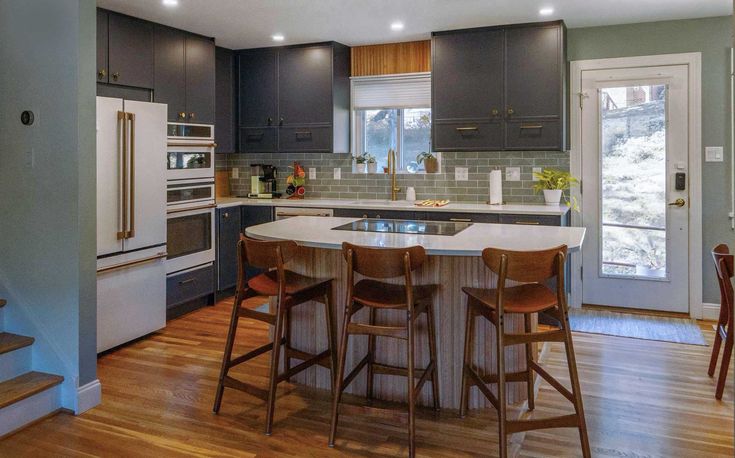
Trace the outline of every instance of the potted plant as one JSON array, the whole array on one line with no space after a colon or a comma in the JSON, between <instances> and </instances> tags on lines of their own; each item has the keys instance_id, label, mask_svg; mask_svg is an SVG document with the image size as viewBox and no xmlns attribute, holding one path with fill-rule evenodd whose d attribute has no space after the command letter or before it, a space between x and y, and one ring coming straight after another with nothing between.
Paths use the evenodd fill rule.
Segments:
<instances>
[{"instance_id":1,"label":"potted plant","mask_svg":"<svg viewBox=\"0 0 735 458\"><path fill-rule=\"evenodd\" d=\"M424 163L425 173L438 173L439 167L438 161L435 155L429 152L421 152L417 157L417 161L419 164Z\"/></svg>"},{"instance_id":2,"label":"potted plant","mask_svg":"<svg viewBox=\"0 0 735 458\"><path fill-rule=\"evenodd\" d=\"M368 160L369 155L368 153L364 153L355 157L356 169L356 173L365 173L366 169L366 164Z\"/></svg>"},{"instance_id":3,"label":"potted plant","mask_svg":"<svg viewBox=\"0 0 735 458\"><path fill-rule=\"evenodd\" d=\"M377 161L375 157L371 155L368 154L367 165L367 171L372 174L377 173Z\"/></svg>"},{"instance_id":4,"label":"potted plant","mask_svg":"<svg viewBox=\"0 0 735 458\"><path fill-rule=\"evenodd\" d=\"M544 169L540 172L534 172L533 174L537 181L533 186L536 193L543 191L546 205L559 205L561 199L563 195L563 191L570 189L571 186L578 184L578 180L567 171L552 168ZM572 203L567 197L566 202L568 206L572 206Z\"/></svg>"}]
</instances>

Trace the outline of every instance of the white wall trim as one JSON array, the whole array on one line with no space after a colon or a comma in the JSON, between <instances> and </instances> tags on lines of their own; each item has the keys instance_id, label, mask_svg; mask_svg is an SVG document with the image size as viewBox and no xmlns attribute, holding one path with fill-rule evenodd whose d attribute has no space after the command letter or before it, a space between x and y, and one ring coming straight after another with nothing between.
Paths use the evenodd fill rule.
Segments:
<instances>
[{"instance_id":1,"label":"white wall trim","mask_svg":"<svg viewBox=\"0 0 735 458\"><path fill-rule=\"evenodd\" d=\"M719 319L720 305L715 303L702 303L702 315L701 319L705 320L716 321Z\"/></svg>"},{"instance_id":2,"label":"white wall trim","mask_svg":"<svg viewBox=\"0 0 735 458\"><path fill-rule=\"evenodd\" d=\"M101 384L98 378L95 380L77 388L77 398L74 410L75 415L78 415L100 404L102 395Z\"/></svg>"},{"instance_id":3,"label":"white wall trim","mask_svg":"<svg viewBox=\"0 0 735 458\"><path fill-rule=\"evenodd\" d=\"M570 170L573 175L580 177L582 173L581 140L581 123L582 115L580 103L582 71L673 65L688 65L689 121L689 229L689 311L691 318L703 319L702 274L702 223L701 158L702 154L701 125L701 52L686 53L572 61L570 69L571 82L570 87L570 133L571 139ZM571 264L572 272L570 305L578 307L582 304L582 289L581 272L582 262L581 253L572 257ZM580 205L580 212L583 211L581 197L578 189L573 189L571 194L577 199ZM581 214L572 214L572 225L577 226L581 225Z\"/></svg>"}]
</instances>

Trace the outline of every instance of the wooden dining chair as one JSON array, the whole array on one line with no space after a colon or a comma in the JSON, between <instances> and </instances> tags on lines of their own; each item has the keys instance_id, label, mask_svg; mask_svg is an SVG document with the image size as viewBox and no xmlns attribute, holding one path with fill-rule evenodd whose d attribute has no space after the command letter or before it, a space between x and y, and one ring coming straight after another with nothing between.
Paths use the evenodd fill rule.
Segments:
<instances>
[{"instance_id":1,"label":"wooden dining chair","mask_svg":"<svg viewBox=\"0 0 735 458\"><path fill-rule=\"evenodd\" d=\"M708 373L710 377L714 375L721 346L724 340L723 354L719 372L715 396L718 401L722 398L733 348L733 343L735 336L735 329L733 325L735 318L734 296L732 279L734 275L734 256L730 252L728 246L724 244L720 244L713 249L712 253L721 294L720 314L716 328L716 334L711 357Z\"/></svg>"},{"instance_id":2,"label":"wooden dining chair","mask_svg":"<svg viewBox=\"0 0 735 458\"><path fill-rule=\"evenodd\" d=\"M242 236L237 246L238 258L238 282L213 410L216 414L220 408L225 387L236 389L265 400L267 404L265 434L270 435L272 431L277 384L316 364L322 365L330 370L330 380L334 380L336 364L335 328L333 323L332 280L311 278L286 269L285 264L297 255L298 245L292 241L259 241ZM291 329L290 310L294 307L312 301L324 303L326 329L328 338L328 348L317 354L310 354L291 347L290 334ZM232 354L239 317L257 320L273 326L272 341L233 359ZM268 390L241 381L229 375L229 370L271 350L271 357ZM241 305L245 299L258 296L268 296L277 298L275 314L249 309ZM246 273L248 266L266 270L250 279ZM284 372L279 373L282 345L284 350L285 366ZM291 358L303 361L294 367L289 366Z\"/></svg>"}]
</instances>

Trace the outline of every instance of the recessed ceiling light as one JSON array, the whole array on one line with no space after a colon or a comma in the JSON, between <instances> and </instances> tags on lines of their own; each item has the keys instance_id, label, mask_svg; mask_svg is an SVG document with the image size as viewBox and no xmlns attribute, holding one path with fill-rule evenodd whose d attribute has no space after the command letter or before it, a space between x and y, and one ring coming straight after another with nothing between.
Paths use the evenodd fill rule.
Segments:
<instances>
[{"instance_id":1,"label":"recessed ceiling light","mask_svg":"<svg viewBox=\"0 0 735 458\"><path fill-rule=\"evenodd\" d=\"M280 34L275 34L271 36L274 41L276 41L281 42L279 41L284 41L285 38L284 35Z\"/></svg>"},{"instance_id":2,"label":"recessed ceiling light","mask_svg":"<svg viewBox=\"0 0 735 458\"><path fill-rule=\"evenodd\" d=\"M554 9L550 7L544 7L539 10L539 14L543 16L548 16L554 13Z\"/></svg>"},{"instance_id":3,"label":"recessed ceiling light","mask_svg":"<svg viewBox=\"0 0 735 458\"><path fill-rule=\"evenodd\" d=\"M173 7L178 6L179 2L178 0L162 0L163 5L169 7Z\"/></svg>"},{"instance_id":4,"label":"recessed ceiling light","mask_svg":"<svg viewBox=\"0 0 735 458\"><path fill-rule=\"evenodd\" d=\"M402 22L398 21L394 22L390 25L391 29L395 31L399 31L404 29L404 25Z\"/></svg>"}]
</instances>

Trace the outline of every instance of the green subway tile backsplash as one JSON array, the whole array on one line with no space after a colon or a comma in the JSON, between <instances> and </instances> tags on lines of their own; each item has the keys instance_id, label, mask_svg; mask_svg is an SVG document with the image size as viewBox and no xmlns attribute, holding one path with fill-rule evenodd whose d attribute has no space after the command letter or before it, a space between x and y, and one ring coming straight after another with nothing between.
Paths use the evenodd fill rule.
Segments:
<instances>
[{"instance_id":1,"label":"green subway tile backsplash","mask_svg":"<svg viewBox=\"0 0 735 458\"><path fill-rule=\"evenodd\" d=\"M445 198L456 201L483 202L487 200L489 171L501 168L505 179L505 167L521 167L521 181L503 181L504 201L519 203L543 203L543 196L533 194L532 167L551 167L569 170L569 155L565 152L523 151L513 152L506 151L481 153L474 152L456 153L442 153L443 173L431 175L420 175L398 174L397 183L400 188L399 198L405 198L406 188L410 186L415 188L418 199L433 198ZM232 195L246 195L250 189L250 163L265 163L277 166L279 173L279 191L285 191L285 179L290 173L290 167L296 160L306 168L316 168L317 179L306 181L307 197L353 199L390 199L389 176L382 174L352 174L352 159L349 154L313 153L297 153L291 154L267 153L263 154L218 154L216 160L217 169L239 168L239 179L230 179ZM454 181L454 167L468 167L468 181ZM341 180L333 180L333 168L341 168Z\"/></svg>"}]
</instances>

